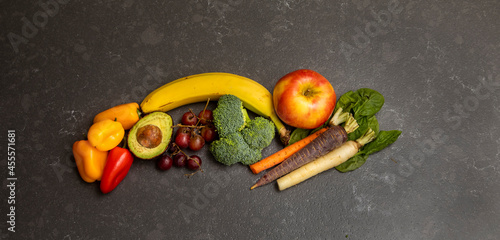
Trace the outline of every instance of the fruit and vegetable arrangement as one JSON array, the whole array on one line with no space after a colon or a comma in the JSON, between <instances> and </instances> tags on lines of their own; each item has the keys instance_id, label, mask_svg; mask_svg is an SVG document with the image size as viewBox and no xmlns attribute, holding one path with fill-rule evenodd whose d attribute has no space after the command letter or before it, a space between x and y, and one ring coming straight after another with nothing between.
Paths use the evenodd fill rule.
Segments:
<instances>
[{"instance_id":1,"label":"fruit and vegetable arrangement","mask_svg":"<svg viewBox=\"0 0 500 240\"><path fill-rule=\"evenodd\" d=\"M334 88L326 78L313 70L301 69L285 75L277 82L272 93L256 81L230 73L206 73L185 77L168 83L150 93L141 103L126 103L106 110L96 115L85 140L76 141L73 145L73 155L81 178L88 183L99 181L101 192L106 194L114 190L127 175L135 159L154 160L159 171L168 171L172 166L185 167L193 171L188 177L203 171L201 156L187 154L185 150L198 151L206 146L215 162L227 166L240 163L247 166L255 174L265 173L250 189L256 188L275 181L281 191L332 168L342 172L352 171L363 165L370 155L383 149L396 141L402 132L398 130L382 131L375 116L384 104L384 97L377 91L365 88L347 92L337 100ZM196 102L206 102L205 107L197 114L191 109L183 114L177 125L167 111ZM278 136L284 148L264 158L262 153L271 143ZM210 100L217 102L215 109L208 109ZM252 118L249 111L257 115ZM286 126L295 129L290 132Z\"/></svg>"}]
</instances>

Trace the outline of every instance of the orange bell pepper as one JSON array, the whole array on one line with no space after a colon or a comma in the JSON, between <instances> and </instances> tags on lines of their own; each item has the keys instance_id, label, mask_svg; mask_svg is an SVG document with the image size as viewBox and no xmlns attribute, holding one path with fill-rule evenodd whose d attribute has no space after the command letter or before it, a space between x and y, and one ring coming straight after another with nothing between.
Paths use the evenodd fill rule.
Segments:
<instances>
[{"instance_id":1,"label":"orange bell pepper","mask_svg":"<svg viewBox=\"0 0 500 240\"><path fill-rule=\"evenodd\" d=\"M130 103L119 105L106 110L96 115L93 121L95 123L107 119L116 121L121 123L124 129L127 130L131 128L139 119L139 107L138 103L133 102Z\"/></svg>"},{"instance_id":2,"label":"orange bell pepper","mask_svg":"<svg viewBox=\"0 0 500 240\"><path fill-rule=\"evenodd\" d=\"M125 132L123 127L121 123L111 120L107 119L93 124L89 129L87 137L90 144L96 148L101 151L108 151L112 149L118 145L122 140L124 136Z\"/></svg>"},{"instance_id":3,"label":"orange bell pepper","mask_svg":"<svg viewBox=\"0 0 500 240\"><path fill-rule=\"evenodd\" d=\"M90 183L97 180L101 180L102 175L106 164L108 152L104 151L100 151L94 147L86 140L82 140L74 143L72 149L76 164L80 175L83 180Z\"/></svg>"}]
</instances>

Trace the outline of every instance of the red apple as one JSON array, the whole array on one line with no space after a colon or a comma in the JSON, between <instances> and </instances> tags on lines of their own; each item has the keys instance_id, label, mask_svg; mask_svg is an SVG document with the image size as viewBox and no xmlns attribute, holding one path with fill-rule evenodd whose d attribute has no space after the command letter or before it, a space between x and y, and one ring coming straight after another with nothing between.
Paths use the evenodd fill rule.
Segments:
<instances>
[{"instance_id":1,"label":"red apple","mask_svg":"<svg viewBox=\"0 0 500 240\"><path fill-rule=\"evenodd\" d=\"M306 69L302 69L287 74L280 79L276 84L273 91L273 102L275 110L279 118L285 123L293 127L305 129L313 129L318 127L325 123L331 115L334 109L336 102L336 95L333 87L327 79L315 71Z\"/></svg>"}]
</instances>

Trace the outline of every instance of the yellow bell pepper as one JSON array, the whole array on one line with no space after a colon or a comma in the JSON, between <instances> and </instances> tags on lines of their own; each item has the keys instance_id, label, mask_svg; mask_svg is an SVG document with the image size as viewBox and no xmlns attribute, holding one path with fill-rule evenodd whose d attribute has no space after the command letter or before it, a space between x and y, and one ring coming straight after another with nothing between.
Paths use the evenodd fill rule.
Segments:
<instances>
[{"instance_id":1,"label":"yellow bell pepper","mask_svg":"<svg viewBox=\"0 0 500 240\"><path fill-rule=\"evenodd\" d=\"M87 137L90 144L96 148L101 151L108 151L112 149L118 145L122 140L124 136L125 132L123 127L121 123L111 120L107 119L93 124L89 129Z\"/></svg>"},{"instance_id":2,"label":"yellow bell pepper","mask_svg":"<svg viewBox=\"0 0 500 240\"><path fill-rule=\"evenodd\" d=\"M98 180L100 181L106 164L108 152L104 151L100 151L92 146L87 140L82 140L74 143L72 149L76 164L80 175L83 180L90 183Z\"/></svg>"},{"instance_id":3,"label":"yellow bell pepper","mask_svg":"<svg viewBox=\"0 0 500 240\"><path fill-rule=\"evenodd\" d=\"M139 107L138 103L133 102L130 103L119 105L106 110L96 115L93 121L95 123L107 119L116 121L121 123L124 129L127 130L131 128L139 119Z\"/></svg>"}]
</instances>

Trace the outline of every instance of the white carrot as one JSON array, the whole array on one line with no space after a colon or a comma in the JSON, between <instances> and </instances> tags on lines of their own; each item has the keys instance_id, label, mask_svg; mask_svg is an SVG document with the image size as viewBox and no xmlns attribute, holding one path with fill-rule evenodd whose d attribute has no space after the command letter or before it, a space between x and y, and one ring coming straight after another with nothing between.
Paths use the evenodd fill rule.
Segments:
<instances>
[{"instance_id":1,"label":"white carrot","mask_svg":"<svg viewBox=\"0 0 500 240\"><path fill-rule=\"evenodd\" d=\"M360 148L374 139L375 135L374 131L370 128L364 135L355 141L348 141L343 144L339 147L324 155L278 179L277 181L280 192L281 191L304 181L322 172L338 166L352 157L358 152Z\"/></svg>"}]
</instances>

